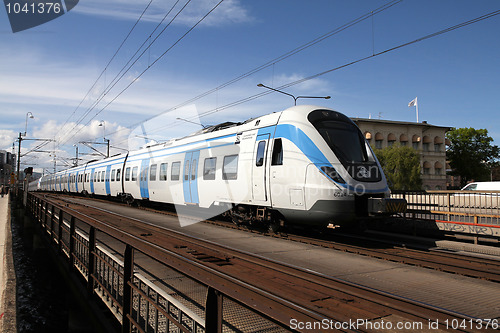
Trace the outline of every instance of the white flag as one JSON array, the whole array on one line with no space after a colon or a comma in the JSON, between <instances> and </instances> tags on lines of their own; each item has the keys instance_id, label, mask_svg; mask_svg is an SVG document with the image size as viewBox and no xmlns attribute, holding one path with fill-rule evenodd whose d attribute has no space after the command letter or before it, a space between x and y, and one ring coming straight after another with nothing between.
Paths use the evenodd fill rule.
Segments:
<instances>
[{"instance_id":1,"label":"white flag","mask_svg":"<svg viewBox=\"0 0 500 333\"><path fill-rule=\"evenodd\" d=\"M408 107L416 106L417 104L417 97L411 101L408 105Z\"/></svg>"}]
</instances>

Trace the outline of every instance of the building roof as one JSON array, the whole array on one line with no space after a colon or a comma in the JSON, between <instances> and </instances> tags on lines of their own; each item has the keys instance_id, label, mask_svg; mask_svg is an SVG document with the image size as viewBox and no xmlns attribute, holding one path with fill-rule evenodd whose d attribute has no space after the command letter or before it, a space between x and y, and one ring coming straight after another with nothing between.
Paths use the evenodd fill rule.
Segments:
<instances>
[{"instance_id":1,"label":"building roof","mask_svg":"<svg viewBox=\"0 0 500 333\"><path fill-rule=\"evenodd\" d=\"M445 129L446 131L451 130L452 127L446 126L433 125L428 123L424 121L420 123L412 122L399 121L380 119L373 119L361 118L351 117L350 119L356 123L361 122L365 123L382 124L392 124L396 125L413 126L432 127Z\"/></svg>"}]
</instances>

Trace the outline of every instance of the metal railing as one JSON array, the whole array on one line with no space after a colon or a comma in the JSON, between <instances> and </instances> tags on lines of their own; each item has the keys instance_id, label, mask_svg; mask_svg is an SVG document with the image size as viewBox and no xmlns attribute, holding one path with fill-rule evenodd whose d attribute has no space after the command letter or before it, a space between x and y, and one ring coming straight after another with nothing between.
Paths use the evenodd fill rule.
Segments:
<instances>
[{"instance_id":1,"label":"metal railing","mask_svg":"<svg viewBox=\"0 0 500 333\"><path fill-rule=\"evenodd\" d=\"M98 296L107 306L122 326L122 332L194 332L278 332L289 331L285 322L280 324L261 313L226 295L215 286L207 285L174 269L165 262L161 262L127 244L119 242L123 253L104 244L109 240L117 242L115 236L83 221L65 208L53 205L39 196L28 194L27 209L49 237L52 243L67 260L69 269L83 276L87 284L87 291L92 295ZM147 267L159 267L160 274L151 272Z\"/></svg>"},{"instance_id":2,"label":"metal railing","mask_svg":"<svg viewBox=\"0 0 500 333\"><path fill-rule=\"evenodd\" d=\"M418 221L413 227L423 229L431 229L435 228L445 232L451 232L455 234L464 234L473 235L474 243L478 243L478 237L482 236L492 239L500 239L500 191L393 191L392 197L405 199L407 202L407 211L401 216L409 220Z\"/></svg>"},{"instance_id":3,"label":"metal railing","mask_svg":"<svg viewBox=\"0 0 500 333\"><path fill-rule=\"evenodd\" d=\"M480 192L478 191L394 191L391 197L398 198L402 198L407 200L407 211L404 217L411 218L436 219L452 220L450 219L468 222L472 222L476 219L484 223L496 225L500 225L500 191L494 191Z\"/></svg>"}]
</instances>

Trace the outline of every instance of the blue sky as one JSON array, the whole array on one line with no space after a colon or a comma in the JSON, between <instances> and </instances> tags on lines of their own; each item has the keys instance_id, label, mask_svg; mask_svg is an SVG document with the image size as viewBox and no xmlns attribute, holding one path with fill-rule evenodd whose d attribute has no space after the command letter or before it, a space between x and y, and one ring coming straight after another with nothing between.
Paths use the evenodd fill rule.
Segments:
<instances>
[{"instance_id":1,"label":"blue sky","mask_svg":"<svg viewBox=\"0 0 500 333\"><path fill-rule=\"evenodd\" d=\"M103 135L111 139L111 146L133 149L145 141L141 136L161 140L195 131L199 126L176 120L179 116L210 125L229 120L238 121L281 110L294 104L290 97L274 93L226 109L227 105L264 92L257 83L278 87L343 65L500 9L498 0L405 0L292 56L267 67L237 82L191 102L186 102L372 11L390 2L373 0L253 1L226 0L177 44L171 46L218 2L213 0L192 0L165 31L94 109L90 107L143 42L148 46L165 24L148 40L150 33L176 1L154 0L142 19L94 87L90 89L150 0L82 0L73 10L50 22L22 32L12 33L5 9L0 10L0 149L10 149L19 132L24 132L27 111L36 117L28 121L27 138L49 138L57 140L41 149L56 151L58 169L64 166L63 159L74 157L74 144L80 141L103 141ZM312 103L332 108L352 117L367 117L416 122L415 109L407 104L418 95L419 120L442 126L486 128L498 146L500 139L497 96L500 89L500 38L500 14L486 20L383 54L287 88L287 92L298 95L332 95L330 100L299 100L299 104ZM38 168L53 168L53 157L46 153L31 153L23 159ZM105 106L142 72L154 63L149 69L113 102ZM188 0L180 0L165 22L170 20ZM23 153L33 146L33 142L23 141ZM91 152L80 144L80 152Z\"/></svg>"}]
</instances>

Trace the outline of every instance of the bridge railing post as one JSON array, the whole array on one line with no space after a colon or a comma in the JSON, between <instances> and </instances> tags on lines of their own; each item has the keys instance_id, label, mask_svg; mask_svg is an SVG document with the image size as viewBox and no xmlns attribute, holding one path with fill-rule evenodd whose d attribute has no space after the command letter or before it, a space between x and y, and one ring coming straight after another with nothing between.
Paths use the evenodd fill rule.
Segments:
<instances>
[{"instance_id":1,"label":"bridge railing post","mask_svg":"<svg viewBox=\"0 0 500 333\"><path fill-rule=\"evenodd\" d=\"M58 242L58 250L61 254L63 250L63 244L62 246L63 238L63 234L62 236L63 230L63 223L64 213L62 209L60 209L59 212L58 217L59 221L58 226L58 232L57 236Z\"/></svg>"},{"instance_id":2,"label":"bridge railing post","mask_svg":"<svg viewBox=\"0 0 500 333\"><path fill-rule=\"evenodd\" d=\"M51 205L50 226L50 236L51 242L53 239L54 221L55 219L55 206L53 205Z\"/></svg>"},{"instance_id":3,"label":"bridge railing post","mask_svg":"<svg viewBox=\"0 0 500 333\"><path fill-rule=\"evenodd\" d=\"M208 333L222 333L223 323L223 295L217 290L210 286L208 287L207 296L205 310L205 331Z\"/></svg>"},{"instance_id":4,"label":"bridge railing post","mask_svg":"<svg viewBox=\"0 0 500 333\"><path fill-rule=\"evenodd\" d=\"M87 269L88 273L87 290L89 294L89 295L93 295L94 291L94 278L93 278L95 271L95 257L96 241L95 228L91 226L89 231L88 256L88 265Z\"/></svg>"},{"instance_id":5,"label":"bridge railing post","mask_svg":"<svg viewBox=\"0 0 500 333\"><path fill-rule=\"evenodd\" d=\"M73 270L74 264L75 241L75 232L76 234L75 225L75 217L71 215L70 226L69 245L69 262L70 270Z\"/></svg>"},{"instance_id":6,"label":"bridge railing post","mask_svg":"<svg viewBox=\"0 0 500 333\"><path fill-rule=\"evenodd\" d=\"M134 252L134 248L129 245L126 245L124 256L124 261L123 284L123 300L122 329L122 333L130 333L131 329L129 316L131 316L132 312L132 288L129 284L133 282Z\"/></svg>"}]
</instances>

